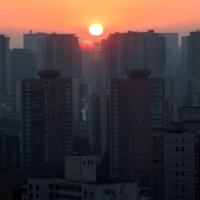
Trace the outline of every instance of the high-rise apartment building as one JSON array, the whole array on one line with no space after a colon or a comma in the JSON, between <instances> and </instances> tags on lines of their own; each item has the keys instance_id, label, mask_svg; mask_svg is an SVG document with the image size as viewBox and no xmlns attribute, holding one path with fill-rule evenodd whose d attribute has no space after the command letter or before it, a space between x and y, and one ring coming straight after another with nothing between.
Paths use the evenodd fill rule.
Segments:
<instances>
[{"instance_id":1,"label":"high-rise apartment building","mask_svg":"<svg viewBox=\"0 0 200 200\"><path fill-rule=\"evenodd\" d=\"M199 149L200 145L199 139L200 139L199 131L200 129L199 122L191 121L183 121L185 122L171 124L170 130L164 131L157 131L151 133L152 140L151 147L151 196L152 200L175 200L180 199L191 200L195 200L199 199L199 191L200 186L199 181L199 159L200 153Z\"/></svg>"},{"instance_id":2,"label":"high-rise apartment building","mask_svg":"<svg viewBox=\"0 0 200 200\"><path fill-rule=\"evenodd\" d=\"M188 64L188 73L190 78L195 77L196 79L200 79L200 61L199 57L200 53L200 34L199 30L198 30L194 32L190 32L190 34L187 38L187 46Z\"/></svg>"},{"instance_id":3,"label":"high-rise apartment building","mask_svg":"<svg viewBox=\"0 0 200 200\"><path fill-rule=\"evenodd\" d=\"M12 170L21 169L21 165L20 160L21 162L20 151L20 143L19 136L15 135L2 135L1 138L1 144L2 162L2 166L1 166L3 170Z\"/></svg>"},{"instance_id":4,"label":"high-rise apartment building","mask_svg":"<svg viewBox=\"0 0 200 200\"><path fill-rule=\"evenodd\" d=\"M91 153L101 154L102 158L107 157L108 159L110 152L110 91L108 88L104 88L102 91L101 95L94 95L90 97L89 110L89 133L90 149Z\"/></svg>"},{"instance_id":5,"label":"high-rise apartment building","mask_svg":"<svg viewBox=\"0 0 200 200\"><path fill-rule=\"evenodd\" d=\"M126 70L131 69L150 70L152 75L161 75L165 74L166 54L166 38L158 33L156 33L152 30L146 32L132 32L130 31L126 33L118 33L110 34L107 39L102 40L102 49L101 47L102 55L102 87L109 87L109 80L112 78L121 78L125 77Z\"/></svg>"},{"instance_id":6,"label":"high-rise apartment building","mask_svg":"<svg viewBox=\"0 0 200 200\"><path fill-rule=\"evenodd\" d=\"M78 38L76 35L72 34L59 34L54 33L50 34L46 34L45 37L39 40L38 49L38 69L41 70L60 70L61 76L61 77L68 78L75 78L80 77L80 62L79 47L79 43Z\"/></svg>"},{"instance_id":7,"label":"high-rise apartment building","mask_svg":"<svg viewBox=\"0 0 200 200\"><path fill-rule=\"evenodd\" d=\"M173 99L170 98L166 99L166 128L170 128L170 123L174 122L178 122L178 101L177 99Z\"/></svg>"},{"instance_id":8,"label":"high-rise apartment building","mask_svg":"<svg viewBox=\"0 0 200 200\"><path fill-rule=\"evenodd\" d=\"M72 127L72 80L65 78L58 78L60 72L56 70L42 70L38 72L40 79L26 79L22 80L22 168L24 180L25 182L27 177L38 177L57 175L64 175L64 158L66 154L70 154L73 150Z\"/></svg>"},{"instance_id":9,"label":"high-rise apartment building","mask_svg":"<svg viewBox=\"0 0 200 200\"><path fill-rule=\"evenodd\" d=\"M170 74L173 78L173 79L175 78L177 69L179 65L179 56L178 39L178 33L162 33L160 34L166 38L166 63L165 72L166 74Z\"/></svg>"},{"instance_id":10,"label":"high-rise apartment building","mask_svg":"<svg viewBox=\"0 0 200 200\"><path fill-rule=\"evenodd\" d=\"M165 78L160 78L152 77L149 70L129 70L127 75L129 75L129 79L111 79L111 89L110 93L111 97L111 155L111 176L115 178L126 179L130 179L139 181L141 185L144 184L143 180L147 180L149 169L148 151L149 145L149 135L150 129L163 129L166 125L166 113L165 106L166 102L165 93Z\"/></svg>"},{"instance_id":11,"label":"high-rise apartment building","mask_svg":"<svg viewBox=\"0 0 200 200\"><path fill-rule=\"evenodd\" d=\"M72 91L73 109L73 120L76 124L77 121L79 123L84 122L88 122L88 112L89 100L90 96L94 94L95 88L95 83L92 81L87 81L86 79L82 78L73 78L72 81Z\"/></svg>"},{"instance_id":12,"label":"high-rise apartment building","mask_svg":"<svg viewBox=\"0 0 200 200\"><path fill-rule=\"evenodd\" d=\"M150 170L150 166L149 159L150 156L149 151L150 129L151 125L151 111L150 107L151 95L151 80L147 78L150 74L150 70L128 70L126 74L130 77L127 79L111 79L110 87L111 119L111 129L110 142L111 148L110 157L111 177L117 179L138 181L139 184L142 185L148 184L148 174Z\"/></svg>"},{"instance_id":13,"label":"high-rise apartment building","mask_svg":"<svg viewBox=\"0 0 200 200\"><path fill-rule=\"evenodd\" d=\"M32 52L37 53L38 51L38 46L39 40L45 37L46 35L46 33L33 33L31 30L30 33L26 34L24 34L23 39L24 45L24 49L28 49Z\"/></svg>"},{"instance_id":14,"label":"high-rise apartment building","mask_svg":"<svg viewBox=\"0 0 200 200\"><path fill-rule=\"evenodd\" d=\"M81 55L81 77L82 77L89 81L94 81L95 83L95 93L100 94L101 86L101 43L99 42L95 42L94 45L94 47L90 49L84 49L86 48L81 49L80 53Z\"/></svg>"},{"instance_id":15,"label":"high-rise apartment building","mask_svg":"<svg viewBox=\"0 0 200 200\"><path fill-rule=\"evenodd\" d=\"M165 115L166 112L165 107L166 101L165 94L165 79L163 78L149 78L151 86L150 90L151 98L150 105L151 103L151 129L161 129L165 128L166 124L165 120L166 116Z\"/></svg>"},{"instance_id":16,"label":"high-rise apartment building","mask_svg":"<svg viewBox=\"0 0 200 200\"><path fill-rule=\"evenodd\" d=\"M11 75L10 66L10 50L9 48L10 38L4 35L0 35L0 94L5 93L3 94L9 93L11 88L10 83L10 73Z\"/></svg>"},{"instance_id":17,"label":"high-rise apartment building","mask_svg":"<svg viewBox=\"0 0 200 200\"><path fill-rule=\"evenodd\" d=\"M188 47L188 37L186 36L182 37L181 38L181 55L180 66L178 72L180 76L187 76L188 74L188 55L187 51Z\"/></svg>"},{"instance_id":18,"label":"high-rise apartment building","mask_svg":"<svg viewBox=\"0 0 200 200\"><path fill-rule=\"evenodd\" d=\"M32 52L28 49L12 49L11 54L11 89L14 93L16 90L16 84L17 82L21 82L22 79L26 79L35 78L37 77L37 56L35 52Z\"/></svg>"}]
</instances>

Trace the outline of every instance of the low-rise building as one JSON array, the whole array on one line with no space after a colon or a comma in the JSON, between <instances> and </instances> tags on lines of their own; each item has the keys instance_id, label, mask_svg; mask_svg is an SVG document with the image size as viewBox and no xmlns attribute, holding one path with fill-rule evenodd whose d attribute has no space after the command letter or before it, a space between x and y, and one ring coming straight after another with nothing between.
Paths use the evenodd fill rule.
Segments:
<instances>
[{"instance_id":1,"label":"low-rise building","mask_svg":"<svg viewBox=\"0 0 200 200\"><path fill-rule=\"evenodd\" d=\"M120 181L112 180L96 180L96 155L85 155L75 154L73 155L67 155L65 162L65 178L58 178L54 177L46 178L29 178L27 185L27 194L23 196L22 200L28 200L26 199L37 200L53 200L61 199L82 200L80 199L89 200L113 200L118 200L126 198L128 200L137 200L138 191L137 190L137 183L135 182Z\"/></svg>"}]
</instances>

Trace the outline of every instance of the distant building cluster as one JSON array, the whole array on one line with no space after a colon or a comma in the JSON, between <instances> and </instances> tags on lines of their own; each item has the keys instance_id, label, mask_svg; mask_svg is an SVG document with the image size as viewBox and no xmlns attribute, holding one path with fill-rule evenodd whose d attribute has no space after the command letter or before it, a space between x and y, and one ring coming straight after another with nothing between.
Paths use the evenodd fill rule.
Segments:
<instances>
[{"instance_id":1,"label":"distant building cluster","mask_svg":"<svg viewBox=\"0 0 200 200\"><path fill-rule=\"evenodd\" d=\"M35 33L24 34L24 48L18 48L10 49L10 37L0 34L0 197L7 200L55 200L59 199L78 200L167 200L200 200L200 32L197 30L181 38L181 45L177 33L158 33L153 30L145 32L139 32L113 33L101 41L93 43L92 48L81 48L79 39L75 34Z\"/></svg>"}]
</instances>

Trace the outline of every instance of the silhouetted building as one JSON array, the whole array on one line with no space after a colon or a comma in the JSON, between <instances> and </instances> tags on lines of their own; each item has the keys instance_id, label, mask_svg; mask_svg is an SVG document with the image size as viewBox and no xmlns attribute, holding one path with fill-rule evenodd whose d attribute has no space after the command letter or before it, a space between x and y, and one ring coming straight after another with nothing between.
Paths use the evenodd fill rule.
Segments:
<instances>
[{"instance_id":1,"label":"silhouetted building","mask_svg":"<svg viewBox=\"0 0 200 200\"><path fill-rule=\"evenodd\" d=\"M179 121L200 121L200 107L182 107L178 109L178 117Z\"/></svg>"},{"instance_id":2,"label":"silhouetted building","mask_svg":"<svg viewBox=\"0 0 200 200\"><path fill-rule=\"evenodd\" d=\"M88 122L88 113L89 97L94 94L95 90L95 83L92 81L87 81L86 79L82 78L73 78L72 81L72 90L73 108L73 119L74 123Z\"/></svg>"},{"instance_id":3,"label":"silhouetted building","mask_svg":"<svg viewBox=\"0 0 200 200\"><path fill-rule=\"evenodd\" d=\"M176 73L178 66L179 68L179 63L180 59L179 56L178 39L178 33L162 33L160 34L166 38L166 61L165 74L170 74L173 78L174 80L176 77Z\"/></svg>"},{"instance_id":4,"label":"silhouetted building","mask_svg":"<svg viewBox=\"0 0 200 200\"><path fill-rule=\"evenodd\" d=\"M21 200L22 196L22 178L21 171L19 170L2 170L2 160L4 163L4 158L3 146L1 146L0 151L0 195L1 199L12 200ZM0 144L2 144L2 137L0 134Z\"/></svg>"},{"instance_id":5,"label":"silhouetted building","mask_svg":"<svg viewBox=\"0 0 200 200\"><path fill-rule=\"evenodd\" d=\"M38 53L38 69L41 70L60 70L61 76L61 77L68 78L72 78L81 77L80 70L80 62L79 47L79 43L78 38L76 35L72 34L61 34L51 33L53 34L48 34L43 38L39 40Z\"/></svg>"},{"instance_id":6,"label":"silhouetted building","mask_svg":"<svg viewBox=\"0 0 200 200\"><path fill-rule=\"evenodd\" d=\"M169 128L170 127L170 123L173 122L178 122L178 103L177 99L172 99L168 98L167 100L166 98L166 128Z\"/></svg>"},{"instance_id":7,"label":"silhouetted building","mask_svg":"<svg viewBox=\"0 0 200 200\"><path fill-rule=\"evenodd\" d=\"M89 131L90 147L91 153L99 154L102 156L103 162L105 164L109 164L110 146L110 91L108 88L104 88L101 95L94 95L90 97L89 112Z\"/></svg>"},{"instance_id":8,"label":"silhouetted building","mask_svg":"<svg viewBox=\"0 0 200 200\"><path fill-rule=\"evenodd\" d=\"M180 66L178 70L179 76L186 76L190 75L188 73L188 52L187 54L188 46L188 37L186 36L182 37L181 38L181 57Z\"/></svg>"},{"instance_id":9,"label":"silhouetted building","mask_svg":"<svg viewBox=\"0 0 200 200\"><path fill-rule=\"evenodd\" d=\"M37 76L37 57L36 53L34 53L27 49L13 49L11 52L11 88L12 92L15 92L16 90L16 83L21 81L23 79L36 78Z\"/></svg>"},{"instance_id":10,"label":"silhouetted building","mask_svg":"<svg viewBox=\"0 0 200 200\"><path fill-rule=\"evenodd\" d=\"M151 147L151 196L152 200L171 199L171 200L180 199L192 200L199 199L200 192L199 175L199 159L200 153L199 149L200 145L200 134L199 136L200 127L199 122L189 121L184 122L171 124L170 130L166 131L156 131L151 133L152 140Z\"/></svg>"},{"instance_id":11,"label":"silhouetted building","mask_svg":"<svg viewBox=\"0 0 200 200\"><path fill-rule=\"evenodd\" d=\"M58 175L64 175L64 156L73 152L72 121L72 79L62 78L58 78L60 72L56 70L40 70L38 73L41 79L26 79L22 80L22 167L24 179L28 177L40 177Z\"/></svg>"},{"instance_id":12,"label":"silhouetted building","mask_svg":"<svg viewBox=\"0 0 200 200\"><path fill-rule=\"evenodd\" d=\"M199 58L200 52L200 33L198 30L194 32L190 32L190 34L187 38L187 46L188 64L188 73L190 78L194 77L199 80L200 78L200 62Z\"/></svg>"},{"instance_id":13,"label":"silhouetted building","mask_svg":"<svg viewBox=\"0 0 200 200\"><path fill-rule=\"evenodd\" d=\"M38 46L39 40L45 37L46 35L46 33L34 33L30 32L29 34L25 34L23 35L24 49L28 49L32 52L37 53L38 51Z\"/></svg>"},{"instance_id":14,"label":"silhouetted building","mask_svg":"<svg viewBox=\"0 0 200 200\"><path fill-rule=\"evenodd\" d=\"M131 69L150 70L152 75L165 75L166 53L166 38L158 33L155 33L152 29L147 32L132 32L130 31L126 33L118 33L110 34L107 39L102 40L102 87L109 87L109 80L112 78L121 78L125 77L126 70Z\"/></svg>"},{"instance_id":15,"label":"silhouetted building","mask_svg":"<svg viewBox=\"0 0 200 200\"><path fill-rule=\"evenodd\" d=\"M2 161L2 169L5 170L10 170L21 169L21 162L20 149L20 145L19 136L11 135L2 135L1 141L2 141L1 145Z\"/></svg>"},{"instance_id":16,"label":"silhouetted building","mask_svg":"<svg viewBox=\"0 0 200 200\"><path fill-rule=\"evenodd\" d=\"M84 49L84 48L80 50L81 56L81 77L85 78L86 80L95 82L95 92L96 94L100 94L101 86L101 71L102 73L101 64L101 43L99 42L95 42L94 45L94 47L90 49Z\"/></svg>"},{"instance_id":17,"label":"silhouetted building","mask_svg":"<svg viewBox=\"0 0 200 200\"><path fill-rule=\"evenodd\" d=\"M10 38L4 35L0 35L0 94L5 93L3 94L9 93L11 88L10 83L10 72L11 74L10 67L10 50L9 48Z\"/></svg>"},{"instance_id":18,"label":"silhouetted building","mask_svg":"<svg viewBox=\"0 0 200 200\"><path fill-rule=\"evenodd\" d=\"M50 199L54 200L59 199L74 199L78 200L85 199L114 199L118 200L126 198L128 200L137 200L138 195L137 192L137 183L128 181L121 181L106 179L96 179L96 155L86 155L76 154L66 156L65 174L65 178L50 177L48 178L29 178L27 188L27 195L23 196L22 200L27 200L25 199L30 198L33 200L40 199L38 200Z\"/></svg>"},{"instance_id":19,"label":"silhouetted building","mask_svg":"<svg viewBox=\"0 0 200 200\"><path fill-rule=\"evenodd\" d=\"M166 125L166 110L165 106L166 102L165 95L165 78L148 78L150 71L146 70L128 70L126 75L129 75L129 79L115 79L111 80L111 152L111 176L122 179L131 179L136 180L141 184L147 184L148 180L149 162L148 147L149 149L149 133L150 129L163 129ZM141 182L146 179L147 183Z\"/></svg>"}]
</instances>

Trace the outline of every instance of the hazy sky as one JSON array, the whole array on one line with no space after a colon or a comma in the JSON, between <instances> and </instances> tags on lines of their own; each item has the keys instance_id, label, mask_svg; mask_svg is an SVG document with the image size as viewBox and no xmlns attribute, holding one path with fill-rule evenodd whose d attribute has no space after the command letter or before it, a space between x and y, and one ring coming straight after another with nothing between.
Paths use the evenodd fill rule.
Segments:
<instances>
[{"instance_id":1,"label":"hazy sky","mask_svg":"<svg viewBox=\"0 0 200 200\"><path fill-rule=\"evenodd\" d=\"M87 39L97 41L106 37L110 33L118 31L118 32L130 30L137 31L145 31L153 28L157 32L178 32L182 35L186 35L190 31L200 28L200 0L0 0L0 34L8 34L11 38L11 47L22 47L23 33L27 33L31 30L34 32L41 32L72 33L76 33L80 40ZM104 27L105 31L103 35L99 37L90 36L88 32L88 27L93 23L99 23Z\"/></svg>"}]
</instances>

